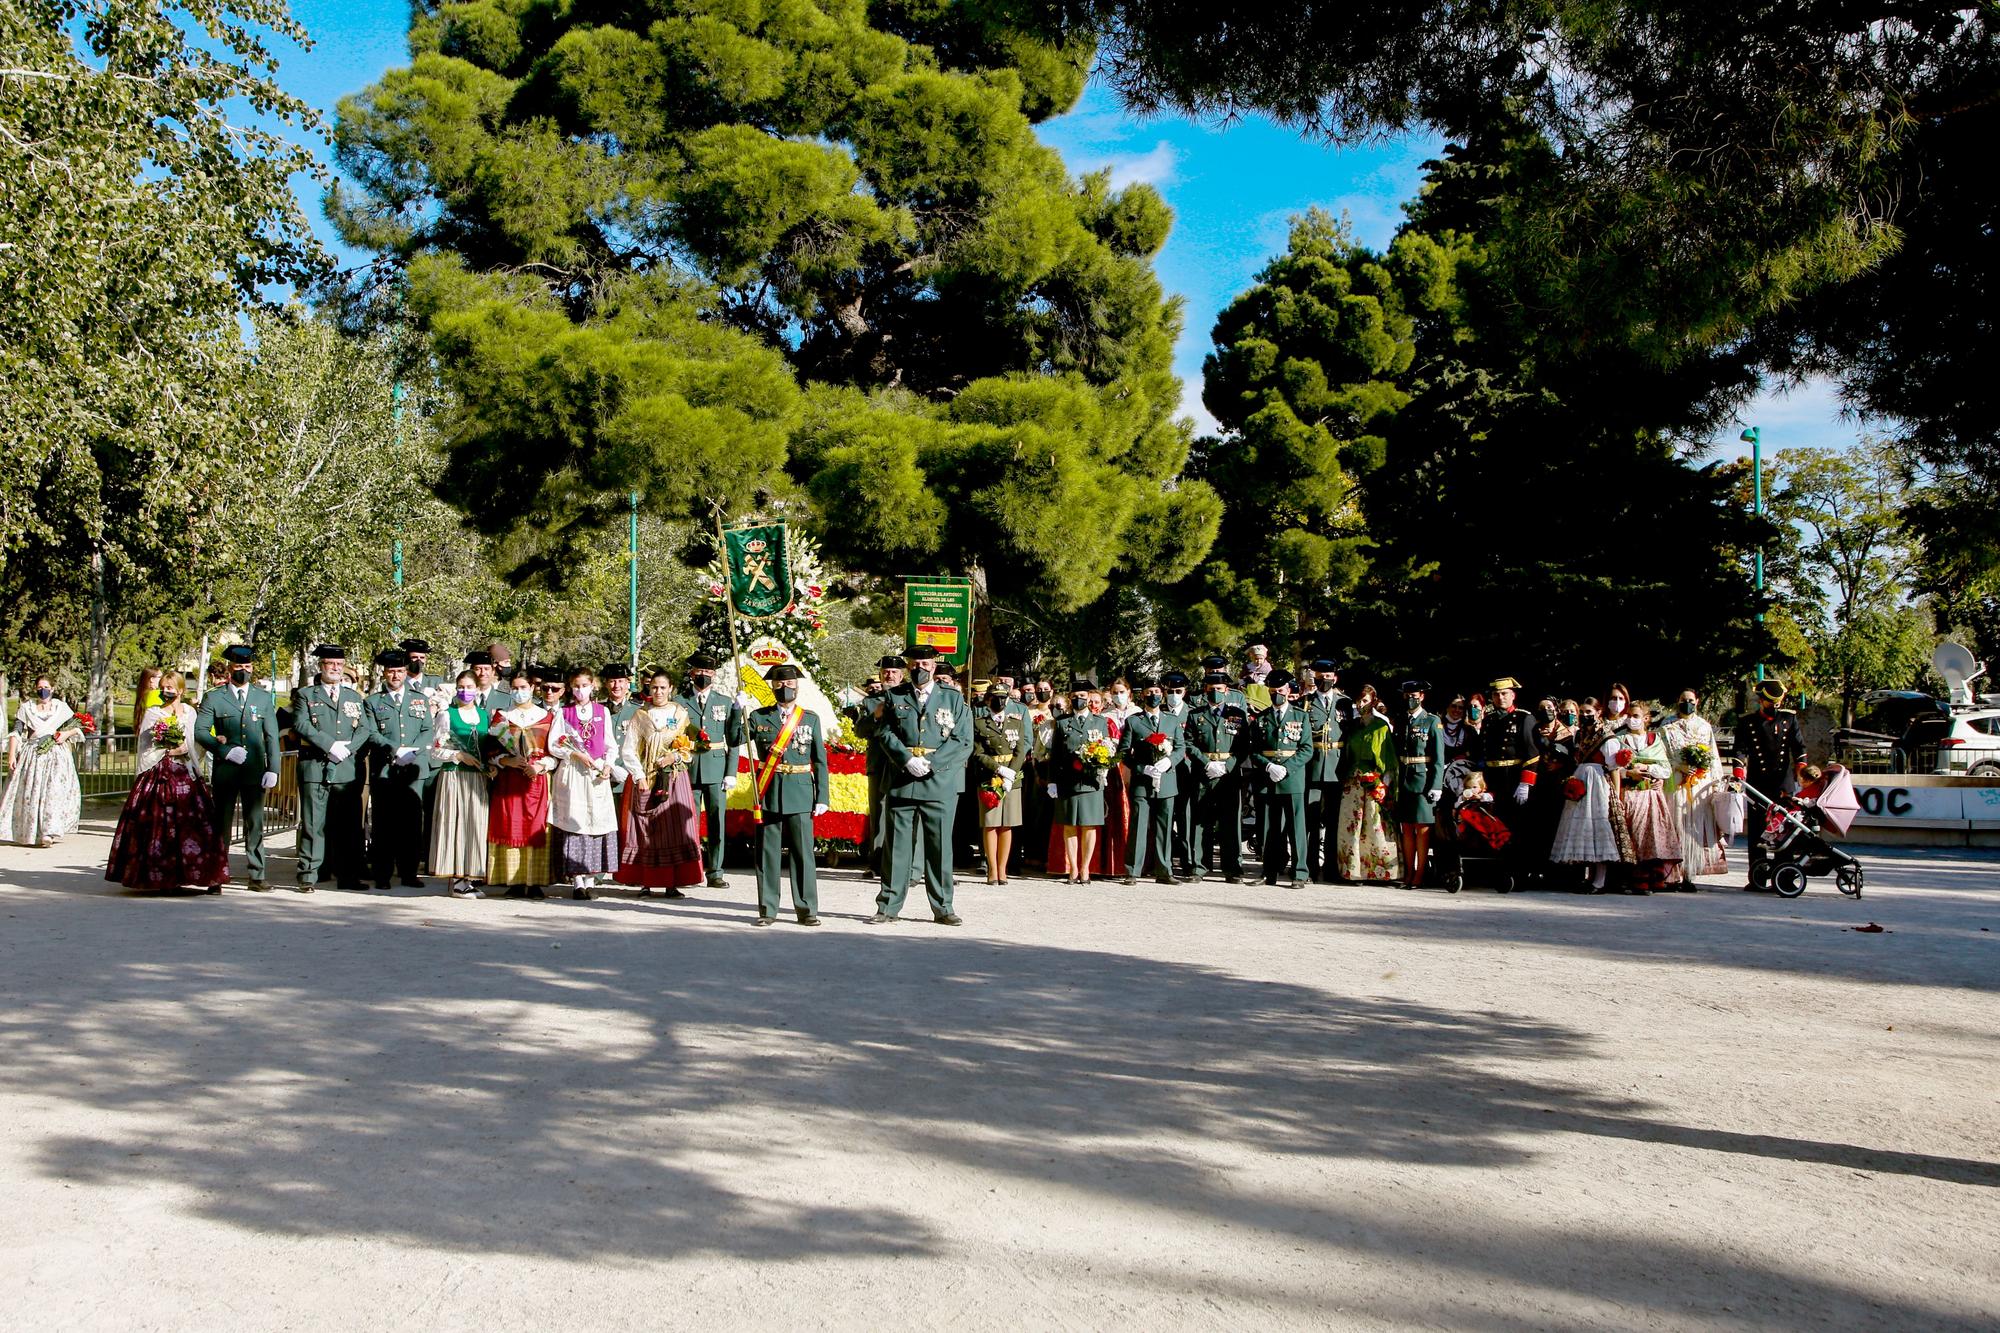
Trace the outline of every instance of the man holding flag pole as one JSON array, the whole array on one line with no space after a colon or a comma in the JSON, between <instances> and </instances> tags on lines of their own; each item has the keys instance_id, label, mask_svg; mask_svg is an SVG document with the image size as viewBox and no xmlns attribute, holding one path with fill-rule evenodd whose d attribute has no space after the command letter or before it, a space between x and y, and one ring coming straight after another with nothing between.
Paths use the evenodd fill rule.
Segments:
<instances>
[{"instance_id":1,"label":"man holding flag pole","mask_svg":"<svg viewBox=\"0 0 2000 1333\"><path fill-rule=\"evenodd\" d=\"M788 862L794 908L800 925L820 926L817 910L814 819L827 811L830 786L826 741L817 717L797 703L800 669L790 663L773 666L765 678L778 702L751 713L746 726L752 750L754 788L753 811L757 822L758 858L757 863L758 927L774 924L779 904L781 856Z\"/></svg>"}]
</instances>

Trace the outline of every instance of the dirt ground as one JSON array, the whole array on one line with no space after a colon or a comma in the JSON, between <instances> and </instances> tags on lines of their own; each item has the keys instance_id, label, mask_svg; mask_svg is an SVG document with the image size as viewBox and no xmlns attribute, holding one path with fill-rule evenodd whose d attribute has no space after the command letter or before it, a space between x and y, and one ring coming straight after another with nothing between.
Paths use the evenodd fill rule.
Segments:
<instances>
[{"instance_id":1,"label":"dirt ground","mask_svg":"<svg viewBox=\"0 0 2000 1333\"><path fill-rule=\"evenodd\" d=\"M1868 852L1869 894L1854 904L1821 883L1792 903L1733 890L1647 899L1249 886L959 885L959 931L918 920L870 929L870 890L849 871L821 874L824 929L754 929L748 876L680 903L454 901L438 893L134 897L102 882L106 837L91 832L50 850L0 850L0 1327L24 1329L1075 1328L1995 1328L2000 1316L2000 858L1980 853Z\"/></svg>"}]
</instances>

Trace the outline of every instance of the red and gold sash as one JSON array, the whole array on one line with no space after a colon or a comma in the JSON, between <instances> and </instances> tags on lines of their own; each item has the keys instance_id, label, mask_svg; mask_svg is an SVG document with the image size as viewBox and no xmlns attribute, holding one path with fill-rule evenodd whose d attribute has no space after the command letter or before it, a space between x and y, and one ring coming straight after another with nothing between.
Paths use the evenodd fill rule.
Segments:
<instances>
[{"instance_id":1,"label":"red and gold sash","mask_svg":"<svg viewBox=\"0 0 2000 1333\"><path fill-rule=\"evenodd\" d=\"M756 775L753 820L761 822L764 800L795 729L803 715L803 708L795 705L780 727Z\"/></svg>"}]
</instances>

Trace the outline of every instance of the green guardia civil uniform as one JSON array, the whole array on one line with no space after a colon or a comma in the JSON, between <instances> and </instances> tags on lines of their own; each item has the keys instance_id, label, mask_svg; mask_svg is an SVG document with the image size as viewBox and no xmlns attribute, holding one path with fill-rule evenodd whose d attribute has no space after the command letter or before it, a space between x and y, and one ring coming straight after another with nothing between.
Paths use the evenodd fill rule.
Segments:
<instances>
[{"instance_id":1,"label":"green guardia civil uniform","mask_svg":"<svg viewBox=\"0 0 2000 1333\"><path fill-rule=\"evenodd\" d=\"M374 734L363 696L347 684L331 687L316 682L292 693L294 728L301 741L297 770L300 809L297 842L297 879L302 887L316 884L324 867L341 887L361 888L365 844L361 820L363 761L361 753ZM347 758L335 761L330 752L337 742L348 746Z\"/></svg>"},{"instance_id":2,"label":"green guardia civil uniform","mask_svg":"<svg viewBox=\"0 0 2000 1333\"><path fill-rule=\"evenodd\" d=\"M868 787L868 815L866 844L862 849L865 862L876 879L885 877L884 851L887 844L886 798L890 786L885 749L876 742L888 715L888 691L881 696L864 700L852 722L857 737L866 743L865 770Z\"/></svg>"},{"instance_id":3,"label":"green guardia civil uniform","mask_svg":"<svg viewBox=\"0 0 2000 1333\"><path fill-rule=\"evenodd\" d=\"M1400 759L1396 795L1396 815L1399 823L1427 825L1435 823L1436 814L1428 793L1442 788L1445 765L1442 723L1437 716L1419 707L1406 717L1398 733L1396 745Z\"/></svg>"},{"instance_id":4,"label":"green guardia civil uniform","mask_svg":"<svg viewBox=\"0 0 2000 1333\"><path fill-rule=\"evenodd\" d=\"M1319 882L1332 882L1337 876L1337 836L1342 795L1341 752L1345 723L1354 714L1351 700L1337 690L1322 694L1316 691L1306 697L1304 704L1312 726L1312 753L1306 767L1308 842L1307 876Z\"/></svg>"},{"instance_id":5,"label":"green guardia civil uniform","mask_svg":"<svg viewBox=\"0 0 2000 1333\"><path fill-rule=\"evenodd\" d=\"M1087 745L1098 741L1115 750L1107 722L1099 715L1070 713L1055 719L1049 747L1050 780L1057 787L1052 822L1064 827L1101 827L1106 819L1106 769L1094 767L1081 758Z\"/></svg>"},{"instance_id":6,"label":"green guardia civil uniform","mask_svg":"<svg viewBox=\"0 0 2000 1333\"><path fill-rule=\"evenodd\" d=\"M815 806L826 803L830 787L826 740L819 716L792 704L776 704L753 711L745 721L754 775L761 773L789 715L799 715L763 796L763 817L757 831L757 884L759 916L775 918L780 902L780 868L788 868L794 909L801 921L817 913L814 817Z\"/></svg>"},{"instance_id":7,"label":"green guardia civil uniform","mask_svg":"<svg viewBox=\"0 0 2000 1333\"><path fill-rule=\"evenodd\" d=\"M696 801L708 820L703 841L704 864L712 884L720 881L723 859L728 789L737 772L736 752L745 742L745 716L733 697L718 688L693 692L681 695L679 702L688 710L692 725L708 734L708 748L693 756L687 766Z\"/></svg>"},{"instance_id":8,"label":"green guardia civil uniform","mask_svg":"<svg viewBox=\"0 0 2000 1333\"><path fill-rule=\"evenodd\" d=\"M1241 878L1243 765L1251 738L1251 720L1245 707L1226 698L1221 705L1204 702L1191 708L1183 733L1194 783L1195 811L1190 838L1190 872L1206 874L1216 868L1211 859L1219 858L1221 872L1230 879ZM1223 764L1223 771L1213 779L1206 775L1209 762Z\"/></svg>"},{"instance_id":9,"label":"green guardia civil uniform","mask_svg":"<svg viewBox=\"0 0 2000 1333\"><path fill-rule=\"evenodd\" d=\"M1255 721L1250 759L1259 771L1263 832L1262 849L1265 883L1276 884L1280 867L1288 867L1293 881L1307 878L1307 830L1305 822L1306 770L1313 756L1309 711L1291 703L1281 711L1274 700L1272 708ZM1273 781L1262 769L1267 764L1281 765L1285 771L1283 777Z\"/></svg>"},{"instance_id":10,"label":"green guardia civil uniform","mask_svg":"<svg viewBox=\"0 0 2000 1333\"><path fill-rule=\"evenodd\" d=\"M973 742L972 719L963 694L932 682L923 693L907 682L888 692L888 712L875 740L883 750L890 787L884 803L888 819L887 876L877 901L877 912L893 917L900 912L913 874L920 864L934 917L952 915L952 864L950 853L952 826ZM930 771L920 778L908 772L908 760L919 757L929 760Z\"/></svg>"},{"instance_id":11,"label":"green guardia civil uniform","mask_svg":"<svg viewBox=\"0 0 2000 1333\"><path fill-rule=\"evenodd\" d=\"M419 864L427 854L425 798L435 764L431 751L437 719L429 697L407 684L392 692L385 687L367 698L365 706L371 733L368 764L370 797L371 855L374 876L381 887L388 888L392 873L407 882L417 881ZM407 763L396 763L397 755L407 747L415 752Z\"/></svg>"},{"instance_id":12,"label":"green guardia civil uniform","mask_svg":"<svg viewBox=\"0 0 2000 1333\"><path fill-rule=\"evenodd\" d=\"M255 885L266 878L266 851L264 843L264 774L280 772L282 754L273 693L253 685L225 685L209 690L202 698L195 721L193 740L212 755L213 819L222 846L227 847L230 824L241 803L248 878ZM231 763L226 756L238 746L246 752L242 763Z\"/></svg>"},{"instance_id":13,"label":"green guardia civil uniform","mask_svg":"<svg viewBox=\"0 0 2000 1333\"><path fill-rule=\"evenodd\" d=\"M1127 793L1130 807L1126 864L1128 878L1147 873L1167 883L1173 880L1171 838L1172 815L1179 790L1178 765L1184 752L1182 720L1163 707L1154 713L1143 709L1127 718L1119 749L1120 758L1130 771ZM1157 777L1145 771L1145 766L1163 759L1169 764L1165 772ZM1156 735L1165 738L1156 745L1149 737Z\"/></svg>"},{"instance_id":14,"label":"green guardia civil uniform","mask_svg":"<svg viewBox=\"0 0 2000 1333\"><path fill-rule=\"evenodd\" d=\"M613 764L622 769L624 743L630 724L642 707L641 700L635 695L626 700L624 704L614 707L606 700L606 708L610 718L609 751ZM630 778L617 778L614 774L613 783L614 800L622 816L624 791Z\"/></svg>"}]
</instances>

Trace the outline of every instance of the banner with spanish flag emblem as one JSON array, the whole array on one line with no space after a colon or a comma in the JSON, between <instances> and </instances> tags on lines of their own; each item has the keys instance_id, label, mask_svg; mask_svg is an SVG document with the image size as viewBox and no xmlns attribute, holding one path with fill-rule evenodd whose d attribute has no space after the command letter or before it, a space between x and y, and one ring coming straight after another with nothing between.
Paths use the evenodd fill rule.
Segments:
<instances>
[{"instance_id":1,"label":"banner with spanish flag emblem","mask_svg":"<svg viewBox=\"0 0 2000 1333\"><path fill-rule=\"evenodd\" d=\"M723 533L725 564L735 614L748 619L767 619L784 613L793 601L793 585L787 526L781 522L730 528Z\"/></svg>"}]
</instances>

